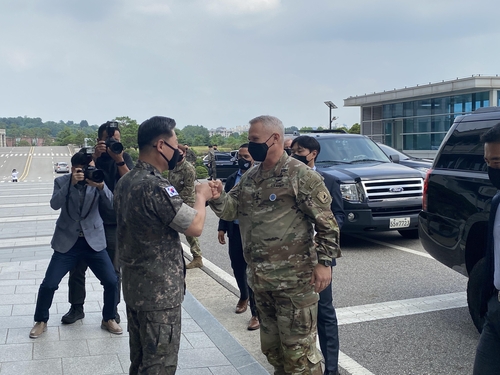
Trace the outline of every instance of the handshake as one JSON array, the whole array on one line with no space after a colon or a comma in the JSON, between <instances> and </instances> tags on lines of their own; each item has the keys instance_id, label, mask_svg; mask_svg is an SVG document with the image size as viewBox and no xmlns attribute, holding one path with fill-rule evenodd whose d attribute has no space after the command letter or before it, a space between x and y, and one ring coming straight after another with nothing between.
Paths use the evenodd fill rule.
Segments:
<instances>
[{"instance_id":1,"label":"handshake","mask_svg":"<svg viewBox=\"0 0 500 375\"><path fill-rule=\"evenodd\" d=\"M214 199L218 199L223 189L222 181L218 180L208 181L209 182L200 183L195 186L195 191L197 196L200 195L207 201Z\"/></svg>"}]
</instances>

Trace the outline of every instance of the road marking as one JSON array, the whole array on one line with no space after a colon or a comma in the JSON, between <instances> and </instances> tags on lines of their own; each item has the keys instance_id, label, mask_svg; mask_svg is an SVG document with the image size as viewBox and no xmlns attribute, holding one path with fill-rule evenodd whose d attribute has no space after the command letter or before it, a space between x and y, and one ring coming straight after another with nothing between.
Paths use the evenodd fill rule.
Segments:
<instances>
[{"instance_id":1,"label":"road marking","mask_svg":"<svg viewBox=\"0 0 500 375\"><path fill-rule=\"evenodd\" d=\"M16 195L0 196L0 199L4 198L6 199L13 198L17 198L34 197L51 196L53 195L51 194L32 194L28 195ZM27 190L32 190L33 189L29 189ZM24 189L26 190L28 189Z\"/></svg>"},{"instance_id":2,"label":"road marking","mask_svg":"<svg viewBox=\"0 0 500 375\"><path fill-rule=\"evenodd\" d=\"M38 215L34 216L10 217L4 217L0 218L0 223L22 222L36 221L49 220L53 220L55 221L59 216L59 214L55 214L51 215Z\"/></svg>"},{"instance_id":3,"label":"road marking","mask_svg":"<svg viewBox=\"0 0 500 375\"><path fill-rule=\"evenodd\" d=\"M49 203L47 202L43 202L45 203L32 203L14 204L8 204L0 205L0 208L7 208L24 207L30 207L45 206L49 206Z\"/></svg>"},{"instance_id":4,"label":"road marking","mask_svg":"<svg viewBox=\"0 0 500 375\"><path fill-rule=\"evenodd\" d=\"M3 239L0 243L0 248L20 247L38 245L36 246L50 245L52 236L40 236L36 237L29 237L21 238L7 239Z\"/></svg>"},{"instance_id":5,"label":"road marking","mask_svg":"<svg viewBox=\"0 0 500 375\"><path fill-rule=\"evenodd\" d=\"M356 235L352 235L350 234L351 237L359 238L360 239L378 244L383 246L392 248L398 250L417 255L431 259L435 259L427 253L414 250L400 246L373 239L361 236Z\"/></svg>"}]
</instances>

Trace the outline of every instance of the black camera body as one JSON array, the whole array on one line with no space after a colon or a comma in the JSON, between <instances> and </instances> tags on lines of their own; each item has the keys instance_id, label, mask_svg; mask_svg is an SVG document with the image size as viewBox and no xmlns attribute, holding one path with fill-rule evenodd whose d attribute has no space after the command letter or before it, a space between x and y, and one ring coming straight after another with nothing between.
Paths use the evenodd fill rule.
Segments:
<instances>
[{"instance_id":1,"label":"black camera body","mask_svg":"<svg viewBox=\"0 0 500 375\"><path fill-rule=\"evenodd\" d=\"M94 166L91 166L90 163L92 160L92 156L94 152L94 148L86 148L83 153L86 157L86 161L82 168L82 172L84 173L84 178L92 181L98 183L104 182L104 172L98 169ZM86 185L86 180L78 182L81 184Z\"/></svg>"},{"instance_id":2,"label":"black camera body","mask_svg":"<svg viewBox=\"0 0 500 375\"><path fill-rule=\"evenodd\" d=\"M114 132L118 130L118 122L114 121L109 121L107 124L106 128L107 138L105 141L106 146L114 153L116 154L120 154L123 150L123 145L119 142L114 139L114 134L116 133Z\"/></svg>"}]
</instances>

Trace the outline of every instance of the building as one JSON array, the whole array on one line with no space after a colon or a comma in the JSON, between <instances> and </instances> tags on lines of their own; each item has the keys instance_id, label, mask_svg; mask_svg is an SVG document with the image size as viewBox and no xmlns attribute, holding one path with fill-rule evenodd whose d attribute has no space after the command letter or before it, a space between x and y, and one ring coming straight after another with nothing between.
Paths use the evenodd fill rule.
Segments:
<instances>
[{"instance_id":1,"label":"building","mask_svg":"<svg viewBox=\"0 0 500 375\"><path fill-rule=\"evenodd\" d=\"M0 147L6 147L6 130L4 129L0 129Z\"/></svg>"},{"instance_id":2,"label":"building","mask_svg":"<svg viewBox=\"0 0 500 375\"><path fill-rule=\"evenodd\" d=\"M367 135L375 141L384 143L392 147L412 155L422 157L434 157L445 135L457 116L469 113L481 107L500 106L500 76L494 76L472 75L474 76L454 80L415 86L352 97L344 99L344 106L360 106L361 134Z\"/></svg>"}]
</instances>

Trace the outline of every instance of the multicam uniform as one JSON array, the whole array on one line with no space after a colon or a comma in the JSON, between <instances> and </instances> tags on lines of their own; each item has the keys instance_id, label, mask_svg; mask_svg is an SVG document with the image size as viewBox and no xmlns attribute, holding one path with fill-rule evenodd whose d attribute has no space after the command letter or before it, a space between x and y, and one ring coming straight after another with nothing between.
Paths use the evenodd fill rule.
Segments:
<instances>
[{"instance_id":1,"label":"multicam uniform","mask_svg":"<svg viewBox=\"0 0 500 375\"><path fill-rule=\"evenodd\" d=\"M131 365L129 374L175 374L181 331L181 304L183 300L185 288L184 279L184 265L179 234L189 228L197 212L185 204L169 181L163 178L158 170L150 164L139 160L134 168L119 180L115 189L114 205L117 215L117 241L122 270L122 280L123 294L127 309Z\"/></svg>"},{"instance_id":2,"label":"multicam uniform","mask_svg":"<svg viewBox=\"0 0 500 375\"><path fill-rule=\"evenodd\" d=\"M185 160L175 166L176 167L168 173L168 179L175 188L184 202L191 207L193 207L195 200L195 195L194 182L196 178L196 171L190 163ZM193 256L202 256L198 238L190 236L185 236L190 246L190 251Z\"/></svg>"},{"instance_id":3,"label":"multicam uniform","mask_svg":"<svg viewBox=\"0 0 500 375\"><path fill-rule=\"evenodd\" d=\"M197 157L196 156L195 152L190 148L189 147L186 151L186 160L192 164L195 165Z\"/></svg>"},{"instance_id":4,"label":"multicam uniform","mask_svg":"<svg viewBox=\"0 0 500 375\"><path fill-rule=\"evenodd\" d=\"M209 173L210 177L214 180L216 179L216 161L215 152L213 149L209 149L208 156L209 169Z\"/></svg>"},{"instance_id":5,"label":"multicam uniform","mask_svg":"<svg viewBox=\"0 0 500 375\"><path fill-rule=\"evenodd\" d=\"M275 374L322 374L320 365L321 355L316 347L316 323L318 295L309 284L318 259L330 260L341 256L339 245L339 229L330 208L331 198L320 175L299 161L289 157L285 152L272 170L264 171L261 165L246 172L236 186L228 193L222 192L220 198L209 203L216 215L225 220L239 220L245 259L248 265L248 282L254 291L261 324L261 346L270 363L275 367ZM317 233L314 237L314 228Z\"/></svg>"}]
</instances>

